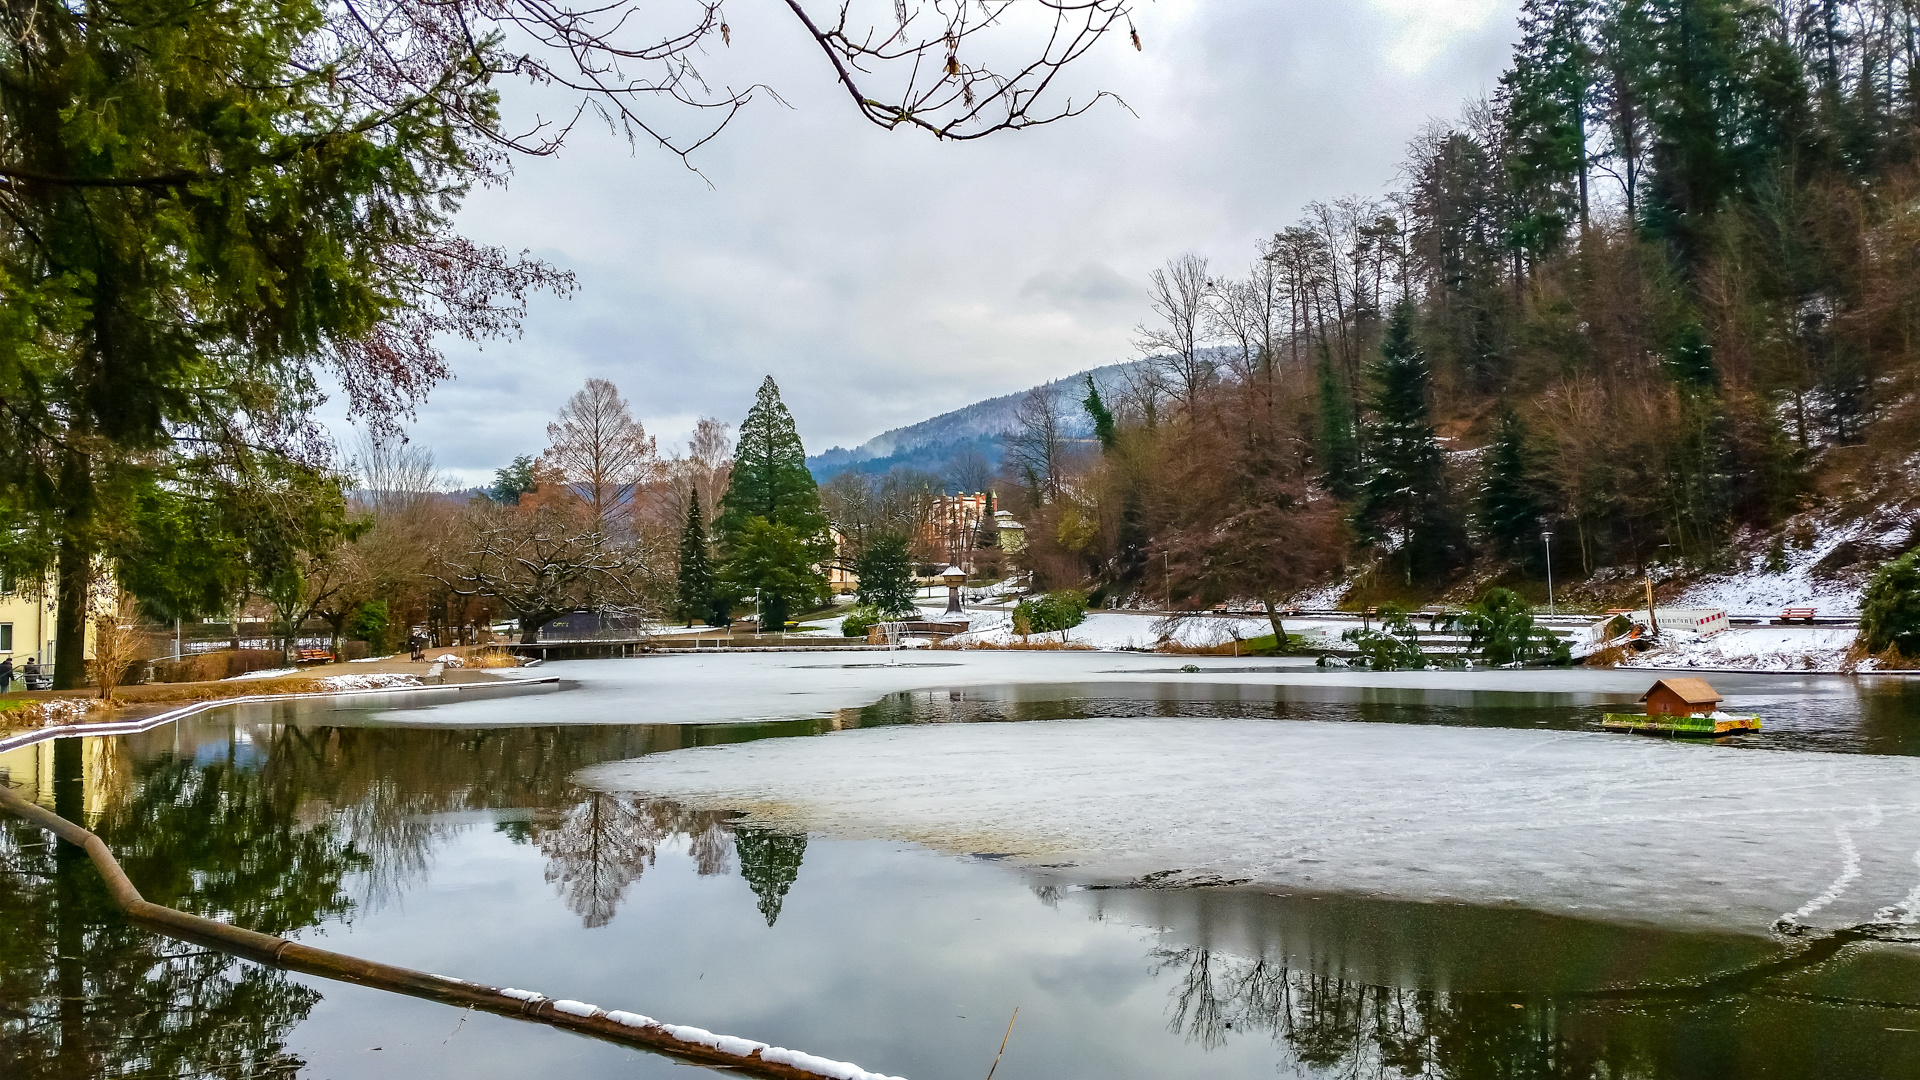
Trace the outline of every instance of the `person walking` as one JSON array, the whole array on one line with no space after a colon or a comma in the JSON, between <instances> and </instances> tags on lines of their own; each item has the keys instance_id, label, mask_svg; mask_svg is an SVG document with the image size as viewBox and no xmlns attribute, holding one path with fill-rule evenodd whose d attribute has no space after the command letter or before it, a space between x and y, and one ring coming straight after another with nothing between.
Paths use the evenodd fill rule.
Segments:
<instances>
[{"instance_id":1,"label":"person walking","mask_svg":"<svg viewBox=\"0 0 1920 1080\"><path fill-rule=\"evenodd\" d=\"M410 635L409 642L411 653L411 661L418 662L423 659L424 647L424 640L418 633Z\"/></svg>"},{"instance_id":2,"label":"person walking","mask_svg":"<svg viewBox=\"0 0 1920 1080\"><path fill-rule=\"evenodd\" d=\"M21 669L21 673L27 689L32 690L37 688L36 683L42 673L36 657L29 657Z\"/></svg>"},{"instance_id":3,"label":"person walking","mask_svg":"<svg viewBox=\"0 0 1920 1080\"><path fill-rule=\"evenodd\" d=\"M0 694L8 691L15 676L12 658L9 656L0 660Z\"/></svg>"}]
</instances>

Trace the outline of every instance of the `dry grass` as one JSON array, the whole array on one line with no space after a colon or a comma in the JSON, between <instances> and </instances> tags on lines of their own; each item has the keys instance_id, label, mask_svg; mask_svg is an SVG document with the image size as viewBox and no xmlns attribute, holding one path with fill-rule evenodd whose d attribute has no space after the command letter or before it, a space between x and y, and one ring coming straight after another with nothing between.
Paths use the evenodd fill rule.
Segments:
<instances>
[{"instance_id":1,"label":"dry grass","mask_svg":"<svg viewBox=\"0 0 1920 1080\"><path fill-rule=\"evenodd\" d=\"M473 650L464 658L463 667L481 669L519 667L523 662L520 657L502 648L487 648Z\"/></svg>"}]
</instances>

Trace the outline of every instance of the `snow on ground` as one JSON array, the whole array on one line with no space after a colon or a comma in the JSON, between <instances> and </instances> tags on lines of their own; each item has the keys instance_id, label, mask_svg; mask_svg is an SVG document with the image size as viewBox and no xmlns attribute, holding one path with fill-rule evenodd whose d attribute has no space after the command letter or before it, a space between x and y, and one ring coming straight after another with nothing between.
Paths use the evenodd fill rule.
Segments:
<instances>
[{"instance_id":1,"label":"snow on ground","mask_svg":"<svg viewBox=\"0 0 1920 1080\"><path fill-rule=\"evenodd\" d=\"M1679 668L1790 672L1811 671L1840 672L1858 632L1852 628L1761 627L1731 629L1703 639L1690 635L1671 635L1677 640L1644 653L1630 655L1620 666L1628 668Z\"/></svg>"},{"instance_id":2,"label":"snow on ground","mask_svg":"<svg viewBox=\"0 0 1920 1080\"><path fill-rule=\"evenodd\" d=\"M363 658L347 660L346 663L372 663L392 659L398 654L386 654L388 655L375 657L371 656Z\"/></svg>"},{"instance_id":3,"label":"snow on ground","mask_svg":"<svg viewBox=\"0 0 1920 1080\"><path fill-rule=\"evenodd\" d=\"M1913 923L1920 912L1920 759L1748 750L1603 734L1321 722L1200 719L1095 719L1072 721L891 727L682 750L591 768L577 777L590 787L671 797L705 809L745 810L764 822L834 835L918 842L949 853L1005 852L1029 864L1073 863L1075 874L1120 881L1173 871L1157 884L1244 882L1277 889L1354 892L1419 900L1516 905L1554 913L1761 933L1780 920L1826 928L1880 919Z\"/></svg>"},{"instance_id":4,"label":"snow on ground","mask_svg":"<svg viewBox=\"0 0 1920 1080\"><path fill-rule=\"evenodd\" d=\"M1816 607L1822 616L1851 616L1859 614L1861 581L1824 580L1814 574L1814 568L1846 542L1885 548L1902 548L1914 530L1915 520L1901 514L1884 520L1861 520L1837 526L1816 525L1811 545L1803 548L1787 543L1782 550L1784 569L1767 571L1765 552L1749 556L1747 568L1733 574L1704 577L1686 588L1671 605L1684 607L1722 607L1730 613L1776 615L1785 607Z\"/></svg>"},{"instance_id":5,"label":"snow on ground","mask_svg":"<svg viewBox=\"0 0 1920 1080\"><path fill-rule=\"evenodd\" d=\"M315 680L315 686L322 690L334 691L423 686L423 681L419 676L401 673L375 673L328 676Z\"/></svg>"},{"instance_id":6,"label":"snow on ground","mask_svg":"<svg viewBox=\"0 0 1920 1080\"><path fill-rule=\"evenodd\" d=\"M263 669L228 677L225 681L232 681L277 678L298 674L299 669L295 667L287 667L285 668Z\"/></svg>"}]
</instances>

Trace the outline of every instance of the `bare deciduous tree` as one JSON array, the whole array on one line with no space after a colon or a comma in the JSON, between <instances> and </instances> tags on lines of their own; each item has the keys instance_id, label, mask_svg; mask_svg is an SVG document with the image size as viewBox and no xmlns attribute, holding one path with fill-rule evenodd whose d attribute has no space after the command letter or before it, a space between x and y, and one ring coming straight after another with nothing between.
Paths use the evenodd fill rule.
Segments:
<instances>
[{"instance_id":1,"label":"bare deciduous tree","mask_svg":"<svg viewBox=\"0 0 1920 1080\"><path fill-rule=\"evenodd\" d=\"M1200 349L1209 332L1210 294L1207 259L1187 253L1169 261L1165 268L1155 270L1150 277L1149 302L1161 325L1136 327L1136 347L1165 371L1170 381L1179 389L1184 405L1191 406L1201 390L1214 381L1213 365Z\"/></svg>"},{"instance_id":2,"label":"bare deciduous tree","mask_svg":"<svg viewBox=\"0 0 1920 1080\"><path fill-rule=\"evenodd\" d=\"M582 390L575 393L561 409L558 420L546 426L550 445L541 460L586 501L601 532L606 532L618 516L631 509L635 496L656 467L656 442L635 419L613 382L590 377Z\"/></svg>"},{"instance_id":3,"label":"bare deciduous tree","mask_svg":"<svg viewBox=\"0 0 1920 1080\"><path fill-rule=\"evenodd\" d=\"M1061 429L1055 392L1048 385L1029 390L1015 409L1016 428L1005 436L1005 463L1034 494L1038 502L1052 502L1059 496L1065 461L1066 439Z\"/></svg>"},{"instance_id":4,"label":"bare deciduous tree","mask_svg":"<svg viewBox=\"0 0 1920 1080\"><path fill-rule=\"evenodd\" d=\"M582 504L551 503L529 508L508 508L478 500L467 508L462 534L464 542L450 552L434 576L455 595L493 597L519 622L522 642L534 642L540 628L562 614L581 609L626 618L646 617L658 608L660 562L650 544L643 542L615 543L599 530L590 509Z\"/></svg>"}]
</instances>

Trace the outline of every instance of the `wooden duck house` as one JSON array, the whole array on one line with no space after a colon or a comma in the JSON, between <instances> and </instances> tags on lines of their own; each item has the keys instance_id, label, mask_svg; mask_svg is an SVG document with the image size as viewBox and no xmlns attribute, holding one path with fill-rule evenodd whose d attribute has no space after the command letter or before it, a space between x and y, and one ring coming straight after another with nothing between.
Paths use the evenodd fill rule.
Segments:
<instances>
[{"instance_id":1,"label":"wooden duck house","mask_svg":"<svg viewBox=\"0 0 1920 1080\"><path fill-rule=\"evenodd\" d=\"M1601 725L1608 730L1679 736L1712 737L1761 730L1761 720L1756 716L1733 716L1719 710L1724 698L1702 678L1672 678L1659 680L1639 699L1645 706L1645 715L1607 713Z\"/></svg>"}]
</instances>

